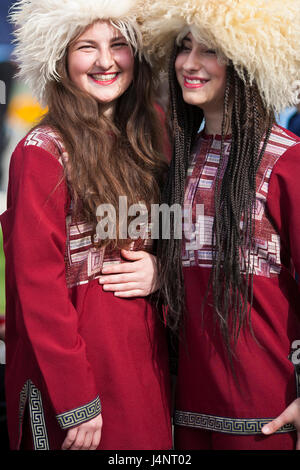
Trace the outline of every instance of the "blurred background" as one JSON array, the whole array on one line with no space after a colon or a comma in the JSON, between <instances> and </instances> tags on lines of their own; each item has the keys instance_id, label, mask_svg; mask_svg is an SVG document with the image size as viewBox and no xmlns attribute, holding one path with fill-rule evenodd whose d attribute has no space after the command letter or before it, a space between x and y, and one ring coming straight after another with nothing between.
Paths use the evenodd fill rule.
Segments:
<instances>
[{"instance_id":1,"label":"blurred background","mask_svg":"<svg viewBox=\"0 0 300 470\"><path fill-rule=\"evenodd\" d=\"M0 0L0 214L6 210L6 197L10 157L16 145L39 120L45 111L41 107L31 94L24 83L20 82L15 76L18 70L13 58L12 29L7 20L9 10L15 0ZM5 344L4 340L5 328L5 261L3 253L2 234L0 229L0 435L1 449L8 448L5 411L4 381L5 359ZM300 136L300 106L297 108L291 108L284 111L278 118L278 123L284 127L289 129Z\"/></svg>"},{"instance_id":2,"label":"blurred background","mask_svg":"<svg viewBox=\"0 0 300 470\"><path fill-rule=\"evenodd\" d=\"M31 95L27 87L16 78L17 68L13 57L12 28L7 20L8 12L15 0L1 0L0 5L0 213L6 210L6 195L8 180L8 173L10 157L17 143L26 135L30 128L36 124L42 115L43 111L37 102ZM5 319L4 261L2 245L2 233L1 231L0 242L0 339L3 334ZM4 347L3 342L0 345L0 363L4 361Z\"/></svg>"},{"instance_id":3,"label":"blurred background","mask_svg":"<svg viewBox=\"0 0 300 470\"><path fill-rule=\"evenodd\" d=\"M9 9L15 0L0 0L0 214L6 210L6 196L8 180L8 173L10 157L16 145L39 120L43 111L37 102L32 96L26 86L14 77L17 71L17 67L13 59L12 28L7 20ZM9 448L6 421L6 412L4 386L5 358L5 345L4 341L5 329L5 261L3 252L2 237L2 232L0 229L0 443L0 448L4 450Z\"/></svg>"}]
</instances>

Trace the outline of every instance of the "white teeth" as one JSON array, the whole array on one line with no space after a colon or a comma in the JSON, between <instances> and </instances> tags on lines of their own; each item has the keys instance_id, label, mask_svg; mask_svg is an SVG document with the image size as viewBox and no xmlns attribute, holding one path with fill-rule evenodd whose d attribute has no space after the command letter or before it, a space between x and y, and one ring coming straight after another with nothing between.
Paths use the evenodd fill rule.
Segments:
<instances>
[{"instance_id":1,"label":"white teeth","mask_svg":"<svg viewBox=\"0 0 300 470\"><path fill-rule=\"evenodd\" d=\"M92 76L95 80L102 81L109 81L117 77L117 73L113 73L115 74L104 74L106 75L100 74L93 74Z\"/></svg>"},{"instance_id":2,"label":"white teeth","mask_svg":"<svg viewBox=\"0 0 300 470\"><path fill-rule=\"evenodd\" d=\"M204 84L208 81L206 80L202 80L192 79L194 80L190 79L187 78L185 79L187 83L192 84Z\"/></svg>"}]
</instances>

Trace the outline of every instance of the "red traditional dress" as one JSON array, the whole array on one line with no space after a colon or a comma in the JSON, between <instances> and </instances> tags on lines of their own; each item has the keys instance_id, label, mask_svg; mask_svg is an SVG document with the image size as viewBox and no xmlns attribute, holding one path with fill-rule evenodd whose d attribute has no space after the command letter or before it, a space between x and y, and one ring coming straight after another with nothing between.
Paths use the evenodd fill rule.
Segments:
<instances>
[{"instance_id":1,"label":"red traditional dress","mask_svg":"<svg viewBox=\"0 0 300 470\"><path fill-rule=\"evenodd\" d=\"M121 262L120 251L111 253L94 248L91 241L91 226L85 223L74 223L72 205L63 172L63 163L66 156L61 140L50 128L40 126L19 143L11 159L7 211L1 216L6 260L6 290L7 300L6 323L6 349L7 353L6 380L7 415L11 449L19 449L23 435L23 446L38 449L60 449L68 429L94 417L102 411L103 419L102 436L99 449L168 449L172 448L170 416L168 359L164 329L146 298L126 299L117 298L110 292L104 292L98 281L103 264ZM147 249L137 241L132 249Z\"/></svg>"},{"instance_id":2,"label":"red traditional dress","mask_svg":"<svg viewBox=\"0 0 300 470\"><path fill-rule=\"evenodd\" d=\"M219 329L213 320L212 297L208 296L202 319L201 308L211 271L212 257L211 235L214 218L214 198L215 180L220 157L221 137L200 134L191 156L185 191L185 211L192 207L192 223L187 220L184 225L186 235L183 245L183 261L187 308L184 339L180 345L177 397L175 419L177 448L202 448L199 440L203 439L203 448L234 449L265 448L293 448L295 435L292 425L285 426L277 435L264 438L261 433L262 426L282 412L296 397L295 369L291 359L291 351L300 347L300 293L294 274L294 268L300 273L300 139L275 124L256 177L257 190L256 199L254 246L251 256L254 271L253 290L252 323L255 340L249 330L242 332L239 338L233 363L236 379L233 374ZM225 151L228 159L230 147L230 136L225 141ZM198 235L197 246L191 236L196 227ZM196 220L196 208L198 204L198 220Z\"/></svg>"}]
</instances>

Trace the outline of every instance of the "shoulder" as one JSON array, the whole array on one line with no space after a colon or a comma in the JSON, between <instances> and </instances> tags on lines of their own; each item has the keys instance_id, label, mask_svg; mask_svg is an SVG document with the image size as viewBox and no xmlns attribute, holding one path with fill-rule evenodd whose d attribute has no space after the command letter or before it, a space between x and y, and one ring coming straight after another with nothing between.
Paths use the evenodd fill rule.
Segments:
<instances>
[{"instance_id":1,"label":"shoulder","mask_svg":"<svg viewBox=\"0 0 300 470\"><path fill-rule=\"evenodd\" d=\"M52 128L48 126L40 126L31 130L19 144L17 148L29 150L33 148L37 150L42 150L47 153L54 158L61 164L63 163L63 159L65 152L64 146L62 140L57 131Z\"/></svg>"},{"instance_id":2,"label":"shoulder","mask_svg":"<svg viewBox=\"0 0 300 470\"><path fill-rule=\"evenodd\" d=\"M300 177L300 138L291 132L278 126L277 127L276 132L272 133L270 140L270 145L273 145L273 155L276 155L273 165L270 172L269 191L269 195L298 192Z\"/></svg>"},{"instance_id":3,"label":"shoulder","mask_svg":"<svg viewBox=\"0 0 300 470\"><path fill-rule=\"evenodd\" d=\"M10 159L9 174L10 182L24 178L30 178L34 177L44 182L48 180L64 177L65 172L64 157L64 150L60 136L51 127L41 126L33 129L18 143Z\"/></svg>"},{"instance_id":4,"label":"shoulder","mask_svg":"<svg viewBox=\"0 0 300 470\"><path fill-rule=\"evenodd\" d=\"M282 155L288 150L296 145L300 143L300 138L293 133L282 127L274 123L272 130L266 149L266 151L274 154L280 157Z\"/></svg>"},{"instance_id":5,"label":"shoulder","mask_svg":"<svg viewBox=\"0 0 300 470\"><path fill-rule=\"evenodd\" d=\"M281 127L277 125L274 127L270 137L268 145L272 146L272 152L276 154L277 158L275 168L290 161L297 161L300 165L300 137L299 137L290 131Z\"/></svg>"},{"instance_id":6,"label":"shoulder","mask_svg":"<svg viewBox=\"0 0 300 470\"><path fill-rule=\"evenodd\" d=\"M285 160L288 155L293 154L298 155L298 159L300 156L300 138L291 132L276 124L274 124L263 155L261 163L261 168L267 168L269 173L273 172L277 166Z\"/></svg>"}]
</instances>

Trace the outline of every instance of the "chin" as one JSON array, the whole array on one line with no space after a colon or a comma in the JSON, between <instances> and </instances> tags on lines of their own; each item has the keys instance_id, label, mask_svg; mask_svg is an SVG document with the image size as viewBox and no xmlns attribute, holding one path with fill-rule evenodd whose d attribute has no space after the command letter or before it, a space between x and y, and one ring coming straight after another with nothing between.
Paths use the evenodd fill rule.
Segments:
<instances>
[{"instance_id":1,"label":"chin","mask_svg":"<svg viewBox=\"0 0 300 470\"><path fill-rule=\"evenodd\" d=\"M93 96L100 102L107 103L115 99L115 96L111 94L94 94Z\"/></svg>"},{"instance_id":2,"label":"chin","mask_svg":"<svg viewBox=\"0 0 300 470\"><path fill-rule=\"evenodd\" d=\"M191 105L201 107L203 105L205 105L205 100L202 100L198 98L195 96L187 95L183 94L183 98L186 103Z\"/></svg>"}]
</instances>

